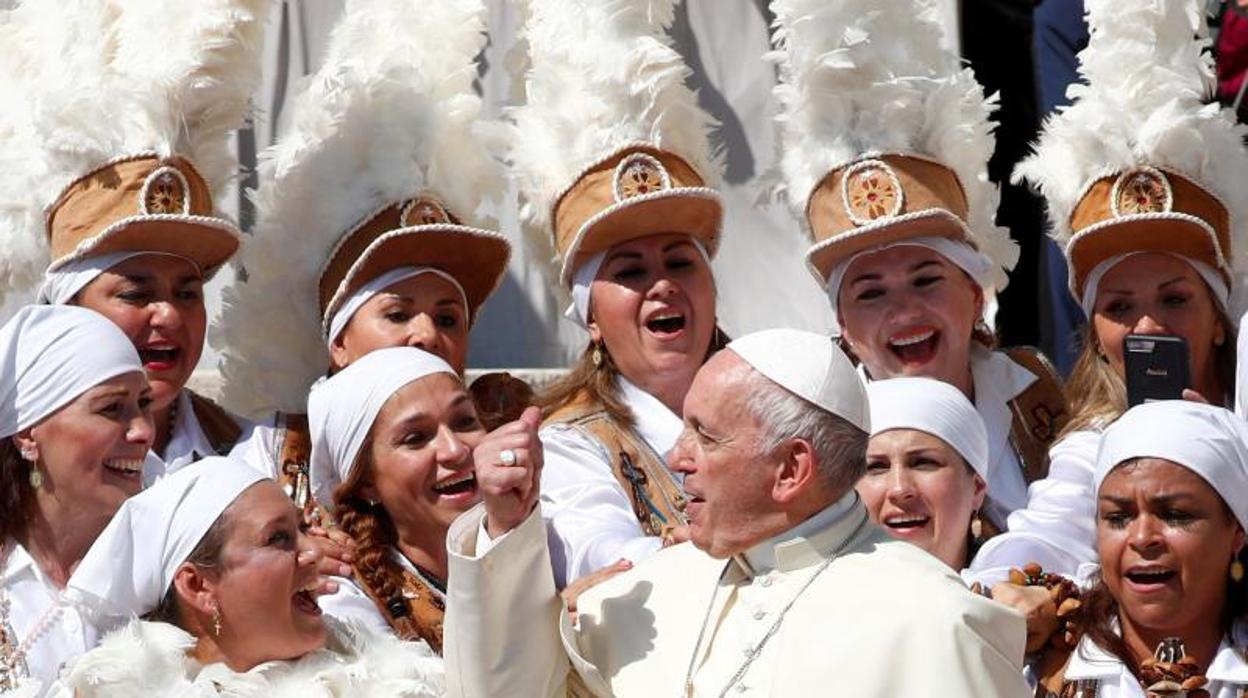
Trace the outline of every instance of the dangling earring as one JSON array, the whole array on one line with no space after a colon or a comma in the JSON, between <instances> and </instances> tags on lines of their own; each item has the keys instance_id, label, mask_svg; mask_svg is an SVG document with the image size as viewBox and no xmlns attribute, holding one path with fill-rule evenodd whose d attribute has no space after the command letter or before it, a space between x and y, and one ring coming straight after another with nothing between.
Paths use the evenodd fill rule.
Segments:
<instances>
[{"instance_id":1,"label":"dangling earring","mask_svg":"<svg viewBox=\"0 0 1248 698\"><path fill-rule=\"evenodd\" d=\"M29 482L32 488L36 490L40 489L43 485L44 477L42 471L36 466L32 465L29 475Z\"/></svg>"},{"instance_id":2,"label":"dangling earring","mask_svg":"<svg viewBox=\"0 0 1248 698\"><path fill-rule=\"evenodd\" d=\"M20 455L23 460L34 463L36 462L38 457L37 452L33 446L25 446L20 449Z\"/></svg>"},{"instance_id":3,"label":"dangling earring","mask_svg":"<svg viewBox=\"0 0 1248 698\"><path fill-rule=\"evenodd\" d=\"M982 540L983 532L983 527L982 520L979 515L979 511L977 510L973 512L970 524L970 531L972 538L976 541Z\"/></svg>"},{"instance_id":4,"label":"dangling earring","mask_svg":"<svg viewBox=\"0 0 1248 698\"><path fill-rule=\"evenodd\" d=\"M591 360L595 368L600 368L603 362L603 358L599 342L595 344L591 356Z\"/></svg>"},{"instance_id":5,"label":"dangling earring","mask_svg":"<svg viewBox=\"0 0 1248 698\"><path fill-rule=\"evenodd\" d=\"M220 637L222 627L221 616L219 609L219 607L214 605L213 612L213 622L214 636Z\"/></svg>"},{"instance_id":6,"label":"dangling earring","mask_svg":"<svg viewBox=\"0 0 1248 698\"><path fill-rule=\"evenodd\" d=\"M1234 559L1230 566L1229 575L1232 580L1237 583L1241 582L1244 578L1245 574L1245 570L1243 564L1238 559Z\"/></svg>"}]
</instances>

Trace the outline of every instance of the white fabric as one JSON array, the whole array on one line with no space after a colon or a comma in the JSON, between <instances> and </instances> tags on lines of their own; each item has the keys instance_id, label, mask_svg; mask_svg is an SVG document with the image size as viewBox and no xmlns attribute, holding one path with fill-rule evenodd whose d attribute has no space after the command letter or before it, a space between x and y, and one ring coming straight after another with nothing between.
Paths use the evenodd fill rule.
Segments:
<instances>
[{"instance_id":1,"label":"white fabric","mask_svg":"<svg viewBox=\"0 0 1248 698\"><path fill-rule=\"evenodd\" d=\"M0 600L7 602L7 614L0 610L0 628L12 632L11 639L15 646L30 637L47 613L56 613L54 619L29 647L24 662L29 673L20 690L30 690L37 696L48 689L57 676L61 665L93 648L99 640L96 626L75 607L59 602L60 590L22 546L9 542L0 555Z\"/></svg>"},{"instance_id":2,"label":"white fabric","mask_svg":"<svg viewBox=\"0 0 1248 698\"><path fill-rule=\"evenodd\" d=\"M172 583L174 574L225 509L248 488L269 476L243 462L221 457L204 459L169 476L125 502L83 558L67 585L66 598L103 617L113 618L144 615L157 607Z\"/></svg>"},{"instance_id":3,"label":"white fabric","mask_svg":"<svg viewBox=\"0 0 1248 698\"><path fill-rule=\"evenodd\" d=\"M1097 560L1095 525L1095 495L1093 475L1097 453L1102 435L1100 430L1091 429L1070 432L1049 449L1050 464L1047 477L1030 484L1028 504L1008 516L1008 530L988 540L980 549L970 564L969 577L988 586L1007 579L1009 567L1020 567L1030 562L1037 562L1047 571L1074 578L1080 566Z\"/></svg>"},{"instance_id":4,"label":"white fabric","mask_svg":"<svg viewBox=\"0 0 1248 698\"><path fill-rule=\"evenodd\" d=\"M132 343L117 326L100 314L75 306L26 306L0 328L0 436L10 436L36 424L96 385L123 374L143 371L142 364Z\"/></svg>"},{"instance_id":5,"label":"white fabric","mask_svg":"<svg viewBox=\"0 0 1248 698\"><path fill-rule=\"evenodd\" d=\"M451 695L473 698L509 695L539 698L565 695L567 670L574 667L594 695L624 698L685 695L685 680L704 620L707 626L693 669L694 696L718 696L786 606L796 598L780 627L729 694L751 696L945 696L1007 698L1031 695L1021 675L1026 627L1020 614L968 591L955 573L932 556L867 524L865 509L858 503L805 535L771 540L776 568L752 574L735 560L714 559L687 543L664 549L635 567L580 594L576 624L563 612L546 569L550 564L540 515L536 512L482 556L472 546L484 512L480 505L454 521L448 535L450 573L444 647ZM844 549L799 597L799 591L823 561L844 545Z\"/></svg>"},{"instance_id":6,"label":"white fabric","mask_svg":"<svg viewBox=\"0 0 1248 698\"><path fill-rule=\"evenodd\" d=\"M192 265L201 276L202 270L196 261L168 252L148 251L125 251L87 257L70 262L55 270L47 271L37 294L37 303L60 305L68 303L87 285L101 274L114 266L134 257L149 255L169 256L181 259Z\"/></svg>"},{"instance_id":7,"label":"white fabric","mask_svg":"<svg viewBox=\"0 0 1248 698\"><path fill-rule=\"evenodd\" d=\"M870 383L867 387L873 436L890 430L901 429L917 430L939 438L958 453L985 482L989 481L988 439L982 418L962 392L948 383L929 378L901 377Z\"/></svg>"},{"instance_id":8,"label":"white fabric","mask_svg":"<svg viewBox=\"0 0 1248 698\"><path fill-rule=\"evenodd\" d=\"M825 290L831 303L835 331L839 333L841 326L839 318L839 290L844 280L844 276L852 263L862 256L901 246L917 246L926 247L939 253L968 274L974 282L987 292L992 288L991 276L993 269L992 261L966 243L939 236L927 236L907 239L870 248L862 251L837 264L830 272ZM984 319L990 323L995 314L995 301L985 297Z\"/></svg>"},{"instance_id":9,"label":"white fabric","mask_svg":"<svg viewBox=\"0 0 1248 698\"><path fill-rule=\"evenodd\" d=\"M322 506L333 509L333 492L342 483L349 479L357 463L359 453L381 408L394 393L411 382L438 373L445 373L458 378L454 370L441 358L415 347L391 347L370 352L313 388L308 400L308 418L312 444L309 472L313 495Z\"/></svg>"},{"instance_id":10,"label":"white fabric","mask_svg":"<svg viewBox=\"0 0 1248 698\"><path fill-rule=\"evenodd\" d=\"M753 333L730 342L726 348L739 356L765 377L799 397L828 412L844 419L865 432L871 431L866 391L853 364L832 339L824 335L793 329L771 329Z\"/></svg>"},{"instance_id":11,"label":"white fabric","mask_svg":"<svg viewBox=\"0 0 1248 698\"><path fill-rule=\"evenodd\" d=\"M1122 462L1135 458L1161 458L1180 465L1197 474L1214 488L1226 503L1242 526L1248 530L1248 423L1222 407L1182 400L1168 400L1141 404L1130 409L1106 429L1098 452L1092 492L1097 492L1107 476Z\"/></svg>"},{"instance_id":12,"label":"white fabric","mask_svg":"<svg viewBox=\"0 0 1248 698\"><path fill-rule=\"evenodd\" d=\"M326 647L291 661L278 660L261 663L247 672L234 672L222 662L205 666L187 656L196 639L174 625L134 620L106 638L100 646L81 658L51 693L52 698L207 698L224 695L234 698L324 698L352 696L362 698L440 698L446 695L444 662L423 642L405 642L327 620L329 635Z\"/></svg>"},{"instance_id":13,"label":"white fabric","mask_svg":"<svg viewBox=\"0 0 1248 698\"><path fill-rule=\"evenodd\" d=\"M390 270L371 280L358 289L339 307L330 320L327 341L330 348L358 310L373 297L394 284L425 274L433 274L449 282L457 290L468 324L472 322L471 313L463 287L453 276L439 269L426 266L415 267L407 266Z\"/></svg>"},{"instance_id":14,"label":"white fabric","mask_svg":"<svg viewBox=\"0 0 1248 698\"><path fill-rule=\"evenodd\" d=\"M596 253L580 265L575 271L570 292L572 302L564 311L565 317L584 329L588 329L589 315L590 293L593 281L597 278L598 273L611 248ZM711 266L711 258L701 241L690 236L689 240L700 254L709 269Z\"/></svg>"},{"instance_id":15,"label":"white fabric","mask_svg":"<svg viewBox=\"0 0 1248 698\"><path fill-rule=\"evenodd\" d=\"M621 488L611 469L612 458L600 442L583 429L565 424L549 424L538 432L544 446L544 465L541 475L541 502L551 533L551 551L556 582L559 588L576 579L624 558L637 562L661 548L661 539L644 535L635 515L629 495ZM617 378L623 402L635 417L635 434L661 459L673 447L682 427L681 419L656 398L621 377ZM680 481L678 474L669 472L673 479Z\"/></svg>"},{"instance_id":16,"label":"white fabric","mask_svg":"<svg viewBox=\"0 0 1248 698\"><path fill-rule=\"evenodd\" d=\"M1085 635L1072 655L1064 676L1066 680L1096 680L1099 684L1096 698L1146 698L1138 679L1123 662L1101 648ZM1248 684L1248 662L1243 653L1243 648L1248 647L1248 628L1240 621L1235 623L1229 637L1223 639L1205 675L1209 682L1205 687L1211 698L1241 698L1241 693Z\"/></svg>"},{"instance_id":17,"label":"white fabric","mask_svg":"<svg viewBox=\"0 0 1248 698\"><path fill-rule=\"evenodd\" d=\"M1248 420L1248 325L1244 325L1248 318L1248 312L1239 319L1238 327L1243 329L1237 334L1237 348L1236 375L1234 395L1234 408L1237 415Z\"/></svg>"},{"instance_id":18,"label":"white fabric","mask_svg":"<svg viewBox=\"0 0 1248 698\"><path fill-rule=\"evenodd\" d=\"M163 464L157 471L145 467L144 476L145 485L150 485L165 475L173 473L205 457L222 455L237 456L265 429L256 424L231 413L230 417L238 424L241 430L239 438L228 453L217 453L199 421L193 409L190 390L182 389L176 399L176 420L173 425L169 441L164 449Z\"/></svg>"},{"instance_id":19,"label":"white fabric","mask_svg":"<svg viewBox=\"0 0 1248 698\"><path fill-rule=\"evenodd\" d=\"M1038 380L1037 376L1011 359L1003 352L993 351L973 343L970 364L975 392L974 404L984 423L988 439L989 499L983 513L998 526L1002 526L1010 513L1028 504L1028 488L1022 462L1012 441L1013 411L1010 402Z\"/></svg>"},{"instance_id":20,"label":"white fabric","mask_svg":"<svg viewBox=\"0 0 1248 698\"><path fill-rule=\"evenodd\" d=\"M1135 255L1149 252L1147 249L1116 255L1098 263L1087 276L1084 285L1084 289L1080 302L1086 317L1092 317L1100 281L1106 273L1119 263ZM1220 274L1211 266L1203 262L1181 255L1166 253L1189 264L1208 285L1216 301L1223 311L1227 310L1230 297L1230 290Z\"/></svg>"}]
</instances>

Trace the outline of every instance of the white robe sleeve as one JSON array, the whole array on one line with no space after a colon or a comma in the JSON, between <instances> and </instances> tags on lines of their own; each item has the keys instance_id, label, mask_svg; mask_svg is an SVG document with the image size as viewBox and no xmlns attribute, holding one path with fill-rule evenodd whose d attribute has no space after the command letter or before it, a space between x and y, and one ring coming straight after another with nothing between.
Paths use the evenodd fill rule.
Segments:
<instances>
[{"instance_id":1,"label":"white robe sleeve","mask_svg":"<svg viewBox=\"0 0 1248 698\"><path fill-rule=\"evenodd\" d=\"M1099 431L1073 431L1051 448L1049 475L1031 484L1027 506L1009 515L1007 531L987 541L970 564L969 578L988 586L1007 579L1009 568L1037 562L1046 570L1073 578L1082 563L1096 562L1095 535L1095 493L1092 488L1095 459L1101 436Z\"/></svg>"},{"instance_id":2,"label":"white robe sleeve","mask_svg":"<svg viewBox=\"0 0 1248 698\"><path fill-rule=\"evenodd\" d=\"M636 518L630 500L614 476L608 454L598 442L579 430L562 424L543 428L540 434L544 448L544 465L541 477L542 508L551 528L550 551L557 587L561 589L574 580L612 564L622 558L638 562L661 548L661 539L644 535Z\"/></svg>"},{"instance_id":3,"label":"white robe sleeve","mask_svg":"<svg viewBox=\"0 0 1248 698\"><path fill-rule=\"evenodd\" d=\"M476 555L476 543L485 508L480 504L457 518L448 532L448 588L443 650L446 661L449 695L453 698L492 698L498 696L523 696L527 698L563 698L569 663L561 645L559 626L563 608L552 577L544 522L539 507L520 526L494 540L485 555Z\"/></svg>"}]
</instances>

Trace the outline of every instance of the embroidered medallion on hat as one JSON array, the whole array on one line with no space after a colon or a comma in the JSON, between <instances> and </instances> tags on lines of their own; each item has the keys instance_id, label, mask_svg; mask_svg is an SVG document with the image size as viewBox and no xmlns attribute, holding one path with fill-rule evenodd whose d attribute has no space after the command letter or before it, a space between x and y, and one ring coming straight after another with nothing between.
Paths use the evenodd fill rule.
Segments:
<instances>
[{"instance_id":1,"label":"embroidered medallion on hat","mask_svg":"<svg viewBox=\"0 0 1248 698\"><path fill-rule=\"evenodd\" d=\"M714 123L685 81L689 70L667 32L674 19L671 0L615 0L580 4L571 12L564 0L530 0L523 33L528 39L530 67L523 79L528 88L527 100L512 111L514 128L507 153L519 190L524 231L537 257L555 257L561 286L570 288L577 268L598 253L635 239L664 234L685 234L699 241L710 256L716 255L724 211L717 187L723 159L711 149L708 135ZM601 105L591 110L569 109L566 101L547 96L574 94L578 103Z\"/></svg>"},{"instance_id":2,"label":"embroidered medallion on hat","mask_svg":"<svg viewBox=\"0 0 1248 698\"><path fill-rule=\"evenodd\" d=\"M932 0L880 3L863 0L773 0L776 50L767 57L778 64L780 79L774 93L780 106L775 121L780 154L774 192L783 195L809 235L812 243L805 254L808 270L825 289L839 266L861 253L911 239L941 237L963 244L989 261L979 281L989 296L1005 287L1019 248L995 219L999 190L988 178L987 163L995 148L990 117L994 105L958 56L943 47L940 16Z\"/></svg>"},{"instance_id":3,"label":"embroidered medallion on hat","mask_svg":"<svg viewBox=\"0 0 1248 698\"><path fill-rule=\"evenodd\" d=\"M1066 254L1071 295L1083 302L1086 282L1098 265L1121 255L1142 252L1165 252L1213 267L1230 288L1245 269L1243 255L1235 254L1248 227L1230 224L1248 215L1248 151L1243 147L1248 128L1237 123L1233 111L1208 103L1216 85L1200 0L1170 0L1154 3L1121 3L1114 0L1087 0L1085 10L1091 32L1088 47L1080 56L1081 85L1074 103L1047 121L1033 153L1018 164L1012 179L1032 185L1046 200L1052 238Z\"/></svg>"},{"instance_id":4,"label":"embroidered medallion on hat","mask_svg":"<svg viewBox=\"0 0 1248 698\"><path fill-rule=\"evenodd\" d=\"M325 372L333 318L361 291L398 269L424 267L449 277L463 289L467 326L476 321L481 306L506 277L512 246L488 211L500 210L508 174L492 149L502 138L501 125L488 119L474 84L487 39L488 8L484 0L351 0L328 38L319 68L291 97L289 125L259 160L255 226L239 259L249 278L224 290L222 319L209 337L221 354L222 398L243 412L305 409L309 386ZM438 27L437 32L396 31L396 27Z\"/></svg>"},{"instance_id":5,"label":"embroidered medallion on hat","mask_svg":"<svg viewBox=\"0 0 1248 698\"><path fill-rule=\"evenodd\" d=\"M27 201L0 209L1 275L7 281L0 294L31 285L33 274L43 275L45 284L61 279L82 261L117 253L174 255L190 261L209 279L238 249L242 232L214 208L213 188L232 180L238 169L232 134L243 125L260 80L264 24L270 13L265 0L224 0L189 4L172 14L165 3L23 3L7 14L0 31L0 84L4 85L7 113L28 129L0 129L0 169L19 187ZM154 61L152 29L157 25L168 40ZM37 244L28 239L39 230L39 218L45 235ZM115 118L82 119L84 113L110 114ZM63 43L51 47L44 37L59 36Z\"/></svg>"}]
</instances>

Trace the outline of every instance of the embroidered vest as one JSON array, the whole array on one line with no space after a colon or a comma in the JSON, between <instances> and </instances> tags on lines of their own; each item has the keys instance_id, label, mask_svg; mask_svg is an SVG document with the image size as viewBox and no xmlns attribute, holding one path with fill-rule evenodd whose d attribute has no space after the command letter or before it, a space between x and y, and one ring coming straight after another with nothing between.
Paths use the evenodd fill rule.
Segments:
<instances>
[{"instance_id":1,"label":"embroidered vest","mask_svg":"<svg viewBox=\"0 0 1248 698\"><path fill-rule=\"evenodd\" d=\"M442 655L443 630L445 603L443 596L420 576L406 569L402 569L402 579L399 592L388 598L384 598L365 580L356 566L354 578L374 603L399 638L406 641L424 640L437 654Z\"/></svg>"},{"instance_id":2,"label":"embroidered vest","mask_svg":"<svg viewBox=\"0 0 1248 698\"><path fill-rule=\"evenodd\" d=\"M1029 347L1016 347L1005 350L1006 356L1038 377L1036 380L1008 403L1012 416L1010 442L1022 464L1025 480L1029 484L1047 476L1049 467L1048 450L1070 418L1068 407L1062 388L1062 382L1051 362L1039 350Z\"/></svg>"},{"instance_id":3,"label":"embroidered vest","mask_svg":"<svg viewBox=\"0 0 1248 698\"><path fill-rule=\"evenodd\" d=\"M672 528L685 525L687 521L684 512L687 501L681 488L660 456L631 429L618 424L601 406L586 399L577 399L552 413L545 424L564 424L581 431L598 442L610 459L612 473L630 501L635 515L644 533L650 536L661 536Z\"/></svg>"}]
</instances>

